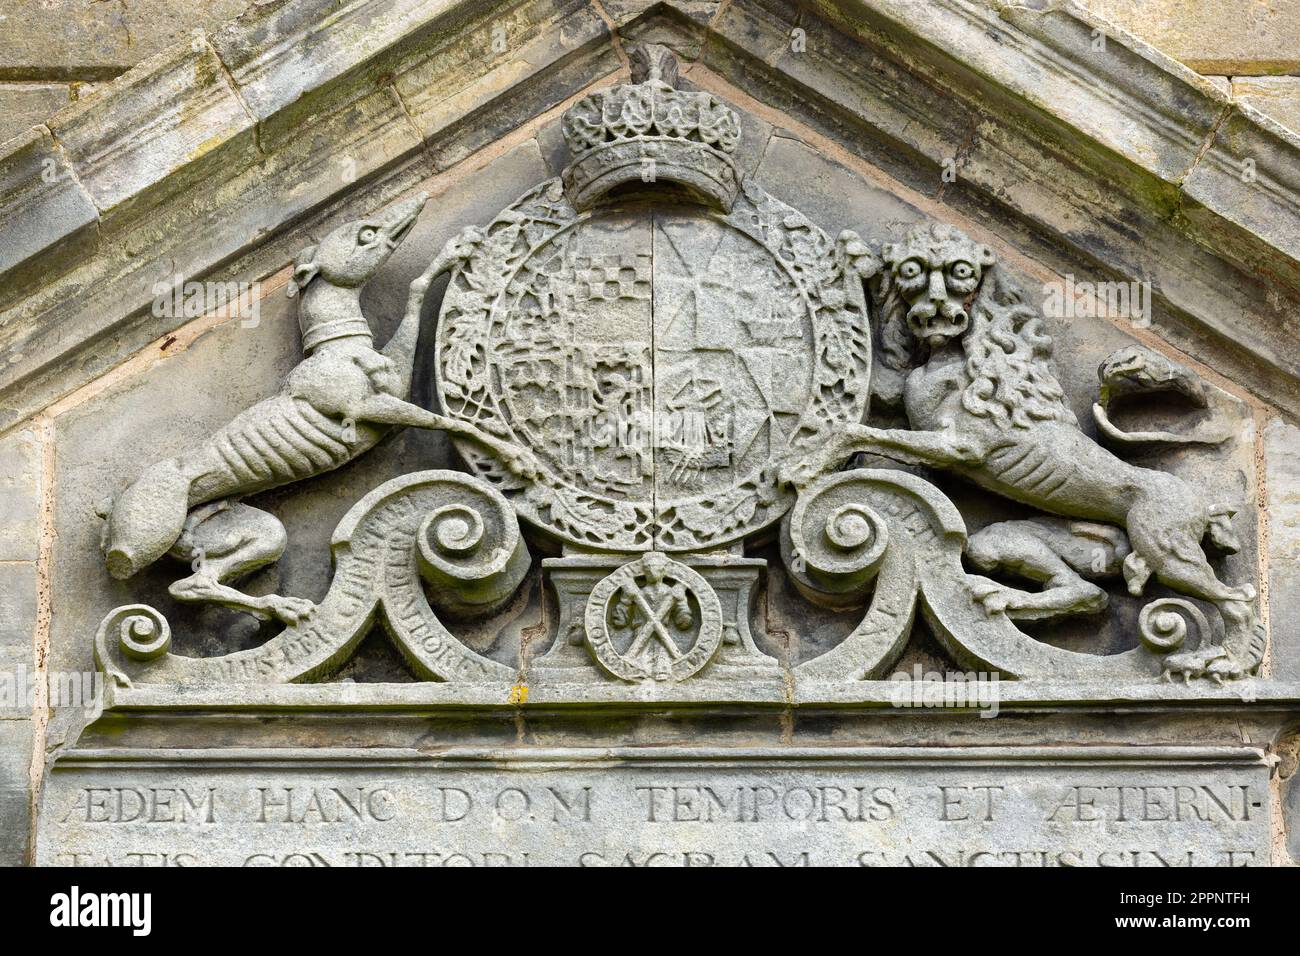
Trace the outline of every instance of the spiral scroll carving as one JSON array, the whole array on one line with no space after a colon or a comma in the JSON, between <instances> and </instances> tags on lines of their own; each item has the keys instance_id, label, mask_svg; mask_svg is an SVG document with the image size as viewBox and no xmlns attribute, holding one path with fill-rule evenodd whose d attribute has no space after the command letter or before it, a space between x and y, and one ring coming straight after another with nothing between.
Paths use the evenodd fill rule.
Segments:
<instances>
[{"instance_id":1,"label":"spiral scroll carving","mask_svg":"<svg viewBox=\"0 0 1300 956\"><path fill-rule=\"evenodd\" d=\"M139 604L121 607L113 614L118 618L115 625L119 646L123 653L136 660L145 661L156 659L170 650L172 639L171 627L165 617L155 609L147 605Z\"/></svg>"},{"instance_id":2,"label":"spiral scroll carving","mask_svg":"<svg viewBox=\"0 0 1300 956\"><path fill-rule=\"evenodd\" d=\"M1166 653L1177 649L1186 643L1190 621L1198 641L1207 639L1210 633L1208 619L1198 607L1187 600L1174 598L1165 598L1153 601L1144 606L1139 615L1139 635L1144 645L1155 653Z\"/></svg>"},{"instance_id":3,"label":"spiral scroll carving","mask_svg":"<svg viewBox=\"0 0 1300 956\"><path fill-rule=\"evenodd\" d=\"M467 477L451 478L452 473L444 472L439 483L440 498L449 499L423 517L415 537L417 565L423 578L434 586L434 601L441 609L460 616L477 616L490 613L509 599L528 571L530 558L514 513L502 495L483 482Z\"/></svg>"},{"instance_id":4,"label":"spiral scroll carving","mask_svg":"<svg viewBox=\"0 0 1300 956\"><path fill-rule=\"evenodd\" d=\"M833 480L815 487L813 493L801 497L783 523L782 548L784 562L799 589L812 600L829 605L851 604L864 597L889 545L889 527L880 514L862 500L864 491L855 481Z\"/></svg>"}]
</instances>

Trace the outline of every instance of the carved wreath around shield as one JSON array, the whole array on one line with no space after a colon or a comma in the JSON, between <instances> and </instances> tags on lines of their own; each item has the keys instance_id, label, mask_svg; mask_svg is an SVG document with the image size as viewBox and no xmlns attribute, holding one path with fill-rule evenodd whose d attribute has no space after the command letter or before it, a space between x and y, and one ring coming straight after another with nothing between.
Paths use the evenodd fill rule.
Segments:
<instances>
[{"instance_id":1,"label":"carved wreath around shield","mask_svg":"<svg viewBox=\"0 0 1300 956\"><path fill-rule=\"evenodd\" d=\"M500 486L522 517L565 542L609 551L694 551L741 539L780 518L793 502L792 492L777 485L775 465L797 451L806 451L837 424L860 421L867 401L872 349L861 281L846 274L830 238L802 214L748 183L728 215L702 206L604 206L578 213L557 178L526 193L491 222L473 255L451 275L438 327L438 392L445 412L534 451L543 465L534 481L522 482L472 442L457 443L472 470Z\"/></svg>"}]
</instances>

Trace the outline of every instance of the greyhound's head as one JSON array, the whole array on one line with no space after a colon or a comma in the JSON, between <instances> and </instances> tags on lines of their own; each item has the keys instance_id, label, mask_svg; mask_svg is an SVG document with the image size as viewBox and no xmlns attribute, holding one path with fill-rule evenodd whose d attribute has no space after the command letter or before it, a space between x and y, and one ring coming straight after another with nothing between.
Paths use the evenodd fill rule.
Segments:
<instances>
[{"instance_id":1,"label":"greyhound's head","mask_svg":"<svg viewBox=\"0 0 1300 956\"><path fill-rule=\"evenodd\" d=\"M392 207L380 215L347 223L330 232L319 244L303 249L295 259L294 289L304 291L318 277L331 285L347 288L358 288L366 284L386 261L408 232L428 200L427 194L422 193Z\"/></svg>"}]
</instances>

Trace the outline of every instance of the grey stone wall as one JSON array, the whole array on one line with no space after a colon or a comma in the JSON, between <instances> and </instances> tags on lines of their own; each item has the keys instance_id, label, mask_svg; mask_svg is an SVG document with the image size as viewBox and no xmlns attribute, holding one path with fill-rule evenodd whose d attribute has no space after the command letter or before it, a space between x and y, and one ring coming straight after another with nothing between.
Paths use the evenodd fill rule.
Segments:
<instances>
[{"instance_id":1,"label":"grey stone wall","mask_svg":"<svg viewBox=\"0 0 1300 956\"><path fill-rule=\"evenodd\" d=\"M33 678L43 670L46 649L39 637L38 619L48 612L48 593L39 589L39 568L43 543L42 525L43 491L46 487L44 421L19 428L0 439L0 586L0 670L13 677ZM13 865L25 862L30 836L34 779L39 780L45 721L44 701L39 699L30 704L24 699L6 701L0 709L0 830L6 837L0 844L0 864ZM9 693L16 697L18 688L12 686Z\"/></svg>"},{"instance_id":2,"label":"grey stone wall","mask_svg":"<svg viewBox=\"0 0 1300 956\"><path fill-rule=\"evenodd\" d=\"M187 41L195 30L211 30L242 13L254 0L144 0L97 2L91 0L3 0L0 4L0 143L33 126L44 122L58 110L90 94L99 83L112 80L137 63L170 46Z\"/></svg>"},{"instance_id":3,"label":"grey stone wall","mask_svg":"<svg viewBox=\"0 0 1300 956\"><path fill-rule=\"evenodd\" d=\"M1124 0L1083 0L1081 4L1109 22L1152 45L1206 76L1233 96L1293 130L1300 129L1300 13L1300 7L1289 0L1271 0L1267 3L1247 4L1224 0L1150 0L1135 4Z\"/></svg>"},{"instance_id":4,"label":"grey stone wall","mask_svg":"<svg viewBox=\"0 0 1300 956\"><path fill-rule=\"evenodd\" d=\"M648 14L651 4L523 3L455 11L450 20L397 0L372 5L364 30L310 35L332 4L266 4L246 24L189 44L190 15L176 4L96 4L93 55L34 38L35 26L0 38L0 99L71 88L78 78L105 84L50 125L0 149L0 203L13 217L0 224L0 366L0 668L43 676L94 673L94 631L110 608L145 601L174 621L177 653L208 657L257 646L277 629L223 608L186 606L168 596L169 568L156 567L125 583L106 575L99 547L103 504L149 463L190 447L275 389L301 358L296 301L286 297L295 255L339 225L424 189L433 199L362 301L382 343L397 325L411 281L461 228L482 225L526 191L559 174L569 160L560 131L562 111L580 96L625 79L632 42L670 42L685 63L684 88L709 90L742 113L741 172L834 235L853 228L875 249L925 220L952 222L995 249L1009 276L1033 294L1072 275L1150 280L1155 294L1151 325L1092 317L1051 320L1067 400L1091 437L1098 364L1118 348L1140 344L1185 364L1229 397L1241 416L1231 441L1207 451L1154 454L1147 462L1249 503L1237 520L1246 546L1221 566L1233 580L1260 579L1272 646L1262 676L1278 683L1253 711L1229 688L1032 685L1007 692L1015 721L966 720L960 731L1029 763L1051 761L1037 743L1069 744L1120 783L1126 748L1140 747L1160 785L1211 771L1283 808L1297 800L1268 764L1293 716L1300 655L1297 627L1297 364L1294 325L1300 239L1284 208L1300 140L1261 126L1220 88L1120 44L1104 82L1107 97L1085 103L1068 70L1029 82L1003 42L951 19L909 20L904 4L686 3ZM203 740L226 748L483 747L732 745L743 748L893 746L944 749L955 724L914 719L873 722L882 690L796 691L782 685L728 701L679 699L558 701L440 698L444 685L418 685L378 627L318 699L314 686L256 689L216 703ZM0 713L0 863L32 860L31 835L48 826L40 862L59 862L97 834L31 815L57 761L67 756L49 799L73 802L77 783L138 778L104 776L95 751L187 740L175 701L148 701L140 725L43 700ZM412 430L391 436L347 469L254 500L283 520L293 547L247 586L320 600L330 588L333 527L374 486L409 471L460 466L443 435ZM799 608L793 583L774 564L761 603L769 617L762 648L790 666L825 651L859 622L851 613ZM222 311L168 318L151 312L154 283L176 275L257 282L258 322ZM555 615L536 569L513 602L491 621L466 628L466 642L493 659L512 663L510 643L544 631ZM1046 642L1099 654L1135 648L1139 602L1114 587L1114 621L1039 630ZM1063 61L1090 32L1091 21L1016 9L998 27ZM1258 827L1227 828L1210 853L1243 848L1279 864L1288 860L1279 808L1277 840L1261 839ZM1020 513L938 477L975 529ZM922 622L899 668L952 664ZM1241 142L1257 157L1269 189L1253 189L1236 174ZM415 402L434 405L434 361L426 351L416 368ZM1028 769L1024 787L1050 803L1041 769ZM203 4L213 24L247 4ZM426 307L426 344L443 294L439 284ZM154 48L162 54L116 82L111 79ZM403 685L389 699L368 698L373 683ZM506 783L490 773L480 796L489 801ZM811 53L791 53L792 31L803 30ZM493 48L493 25L505 25L506 50ZM1130 120L1153 112L1165 119L1148 127ZM381 729L369 708L395 711ZM0 8L19 21L33 4ZM954 62L927 53L942 41ZM340 772L362 781L365 763ZM275 56L264 45L292 37ZM1142 714L1118 721L1113 706Z\"/></svg>"}]
</instances>

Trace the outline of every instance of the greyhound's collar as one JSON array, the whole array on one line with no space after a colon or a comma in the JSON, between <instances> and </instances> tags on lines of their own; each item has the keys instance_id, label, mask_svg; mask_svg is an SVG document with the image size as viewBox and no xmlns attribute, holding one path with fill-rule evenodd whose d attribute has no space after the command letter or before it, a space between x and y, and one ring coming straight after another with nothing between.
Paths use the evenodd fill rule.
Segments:
<instances>
[{"instance_id":1,"label":"greyhound's collar","mask_svg":"<svg viewBox=\"0 0 1300 956\"><path fill-rule=\"evenodd\" d=\"M303 310L300 314L300 318L304 351L308 352L328 341L347 337L362 336L373 342L372 332L367 321L361 316L350 316L345 318L312 322L308 316L309 310Z\"/></svg>"}]
</instances>

